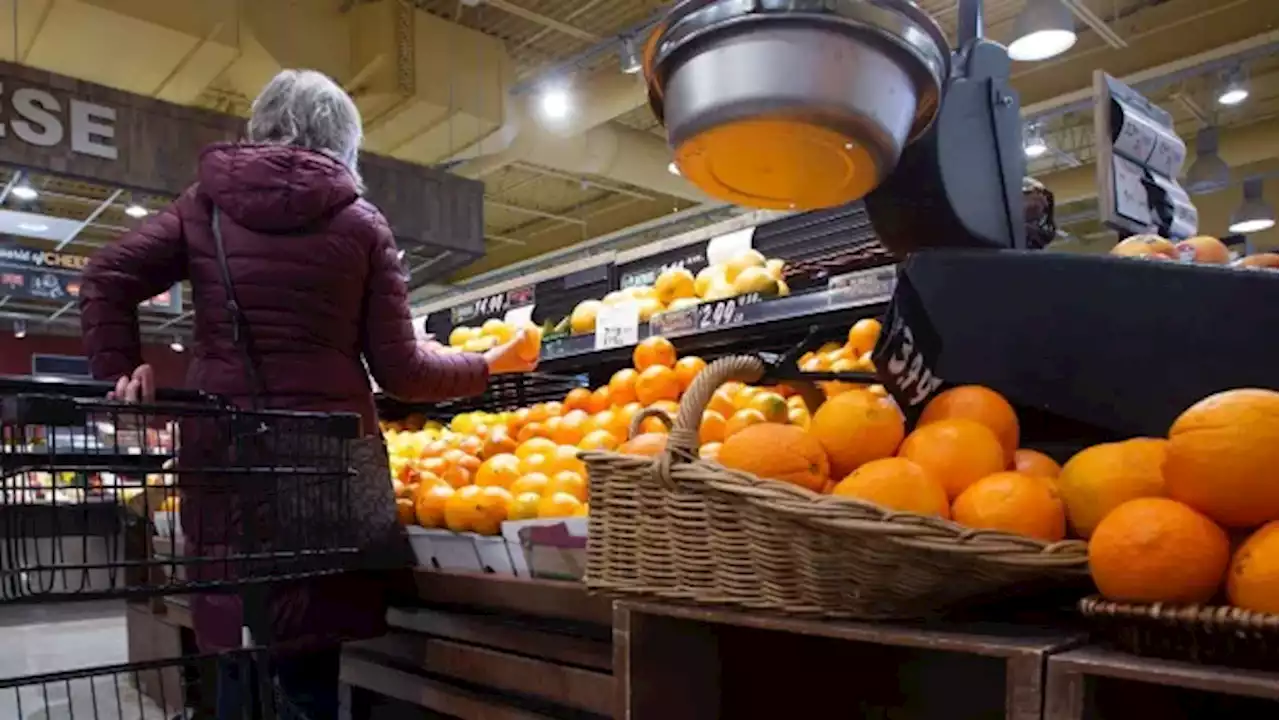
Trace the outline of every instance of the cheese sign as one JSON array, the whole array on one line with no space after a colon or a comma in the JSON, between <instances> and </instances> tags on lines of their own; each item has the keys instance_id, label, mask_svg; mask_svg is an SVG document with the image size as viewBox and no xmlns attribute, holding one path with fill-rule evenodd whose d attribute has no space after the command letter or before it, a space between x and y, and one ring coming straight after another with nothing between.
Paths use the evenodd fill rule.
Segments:
<instances>
[{"instance_id":1,"label":"cheese sign","mask_svg":"<svg viewBox=\"0 0 1280 720\"><path fill-rule=\"evenodd\" d=\"M4 100L5 116L0 125L0 139L46 148L69 145L71 152L111 160L117 160L119 152L115 142L116 111L112 108L73 98L63 102L46 90L0 83L0 96Z\"/></svg>"}]
</instances>

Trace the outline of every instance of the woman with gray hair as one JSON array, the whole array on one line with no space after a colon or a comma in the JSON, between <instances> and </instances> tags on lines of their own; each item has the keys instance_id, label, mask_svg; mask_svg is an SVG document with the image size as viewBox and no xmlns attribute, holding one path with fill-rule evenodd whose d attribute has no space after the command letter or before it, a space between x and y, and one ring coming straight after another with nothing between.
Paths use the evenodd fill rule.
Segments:
<instances>
[{"instance_id":1,"label":"woman with gray hair","mask_svg":"<svg viewBox=\"0 0 1280 720\"><path fill-rule=\"evenodd\" d=\"M351 449L362 480L372 473L383 486L364 510L371 524L394 523L394 506L368 374L390 395L420 402L481 393L491 373L531 370L517 349L523 337L483 354L444 355L416 340L407 302L407 291L392 230L377 209L362 197L356 161L362 136L360 115L352 99L329 78L318 72L287 70L276 76L253 103L246 142L213 144L201 154L197 182L165 210L97 253L86 267L80 296L83 332L93 376L116 382L116 399L145 402L154 395L151 367L142 363L137 306L182 280L190 281L196 332L187 386L231 399L239 407L359 413L366 438ZM313 720L337 717L338 642L382 634L385 605L380 579L337 577L295 583L271 598L271 643L293 650L274 665L280 690ZM242 610L235 595L197 595L192 602L196 635L203 650L232 649L241 645ZM188 554L216 555L218 539L201 535L200 505L213 499L184 493L182 509ZM221 451L184 426L178 467L208 467Z\"/></svg>"}]
</instances>

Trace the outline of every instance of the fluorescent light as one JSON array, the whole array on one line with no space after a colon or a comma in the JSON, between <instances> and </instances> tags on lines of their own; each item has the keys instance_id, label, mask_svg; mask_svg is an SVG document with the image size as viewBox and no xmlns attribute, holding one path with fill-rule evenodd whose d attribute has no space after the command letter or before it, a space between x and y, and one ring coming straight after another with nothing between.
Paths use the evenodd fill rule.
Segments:
<instances>
[{"instance_id":1,"label":"fluorescent light","mask_svg":"<svg viewBox=\"0 0 1280 720\"><path fill-rule=\"evenodd\" d=\"M1241 85L1232 85L1225 89L1219 96L1217 100L1219 104L1231 106L1240 104L1246 100L1249 96L1249 91Z\"/></svg>"},{"instance_id":2,"label":"fluorescent light","mask_svg":"<svg viewBox=\"0 0 1280 720\"><path fill-rule=\"evenodd\" d=\"M619 47L619 59L621 71L626 74L634 74L642 71L642 63L636 48L635 40L631 37L626 37L621 40Z\"/></svg>"},{"instance_id":3,"label":"fluorescent light","mask_svg":"<svg viewBox=\"0 0 1280 720\"><path fill-rule=\"evenodd\" d=\"M27 336L27 326L25 320L14 320L13 329L14 338L22 339Z\"/></svg>"},{"instance_id":4,"label":"fluorescent light","mask_svg":"<svg viewBox=\"0 0 1280 720\"><path fill-rule=\"evenodd\" d=\"M146 217L151 213L148 209L136 203L126 207L125 212L128 216L135 218L141 218Z\"/></svg>"},{"instance_id":5,"label":"fluorescent light","mask_svg":"<svg viewBox=\"0 0 1280 720\"><path fill-rule=\"evenodd\" d=\"M1242 205L1233 212L1228 230L1232 233L1244 234L1257 232L1271 228L1275 225L1275 212L1263 199L1263 177L1254 177L1244 180L1243 193L1244 197Z\"/></svg>"},{"instance_id":6,"label":"fluorescent light","mask_svg":"<svg viewBox=\"0 0 1280 720\"><path fill-rule=\"evenodd\" d=\"M182 353L185 351L185 347L180 338L180 337L175 336L173 340L169 346L172 351L176 353Z\"/></svg>"},{"instance_id":7,"label":"fluorescent light","mask_svg":"<svg viewBox=\"0 0 1280 720\"><path fill-rule=\"evenodd\" d=\"M673 174L678 176L682 174L677 164L673 161L668 163L667 169L669 173Z\"/></svg>"},{"instance_id":8,"label":"fluorescent light","mask_svg":"<svg viewBox=\"0 0 1280 720\"><path fill-rule=\"evenodd\" d=\"M50 227L46 224L21 222L16 225L18 229L32 232L41 233L47 231Z\"/></svg>"},{"instance_id":9,"label":"fluorescent light","mask_svg":"<svg viewBox=\"0 0 1280 720\"><path fill-rule=\"evenodd\" d=\"M540 100L540 109L544 117L551 120L562 120L570 114L571 105L568 92L561 88L549 88L542 93Z\"/></svg>"},{"instance_id":10,"label":"fluorescent light","mask_svg":"<svg viewBox=\"0 0 1280 720\"><path fill-rule=\"evenodd\" d=\"M1061 54L1073 47L1077 40L1071 11L1059 0L1029 0L1015 20L1013 39L1008 46L1008 54L1014 61L1042 61Z\"/></svg>"},{"instance_id":11,"label":"fluorescent light","mask_svg":"<svg viewBox=\"0 0 1280 720\"><path fill-rule=\"evenodd\" d=\"M32 200L39 196L39 192L25 183L14 187L11 191L11 194L15 197L21 200Z\"/></svg>"}]
</instances>

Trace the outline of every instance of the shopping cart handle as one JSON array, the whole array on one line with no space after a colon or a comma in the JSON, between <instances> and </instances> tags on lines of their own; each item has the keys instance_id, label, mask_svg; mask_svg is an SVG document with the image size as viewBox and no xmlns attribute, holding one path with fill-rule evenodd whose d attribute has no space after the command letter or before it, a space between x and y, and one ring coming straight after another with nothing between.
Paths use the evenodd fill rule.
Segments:
<instances>
[{"instance_id":1,"label":"shopping cart handle","mask_svg":"<svg viewBox=\"0 0 1280 720\"><path fill-rule=\"evenodd\" d=\"M89 399L103 398L116 387L113 383L103 381L81 380L47 376L0 376L0 395L51 393ZM185 389L165 388L156 388L156 401L168 403L209 403L218 401L215 397L201 391Z\"/></svg>"}]
</instances>

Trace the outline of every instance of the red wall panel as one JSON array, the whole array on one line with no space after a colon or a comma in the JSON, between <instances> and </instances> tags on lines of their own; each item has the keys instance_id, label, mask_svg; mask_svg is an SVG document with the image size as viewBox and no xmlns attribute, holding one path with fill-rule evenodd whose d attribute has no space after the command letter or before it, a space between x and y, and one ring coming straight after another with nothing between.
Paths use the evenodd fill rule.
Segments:
<instances>
[{"instance_id":1,"label":"red wall panel","mask_svg":"<svg viewBox=\"0 0 1280 720\"><path fill-rule=\"evenodd\" d=\"M0 333L0 375L29 375L31 371L31 355L36 354L83 356L85 352L80 338L67 336L30 335L20 340L9 333ZM162 387L184 387L189 353L174 353L167 345L144 345L144 359L152 365L155 371L158 385Z\"/></svg>"}]
</instances>

